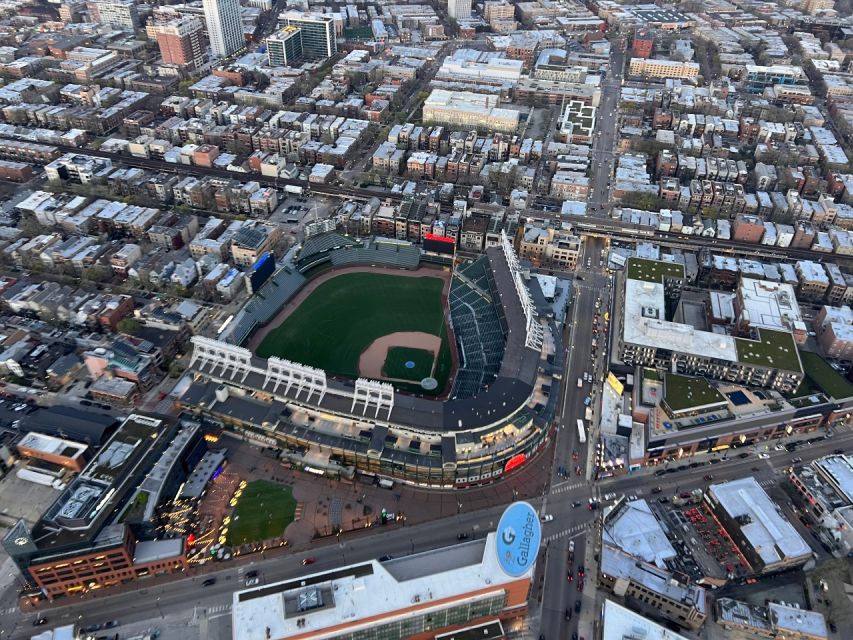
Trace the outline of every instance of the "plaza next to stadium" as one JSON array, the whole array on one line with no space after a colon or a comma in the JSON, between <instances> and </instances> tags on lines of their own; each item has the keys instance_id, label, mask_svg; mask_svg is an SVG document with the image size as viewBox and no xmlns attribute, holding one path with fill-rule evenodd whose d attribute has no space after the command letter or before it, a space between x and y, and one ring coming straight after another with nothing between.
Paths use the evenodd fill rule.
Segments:
<instances>
[{"instance_id":1,"label":"plaza next to stadium","mask_svg":"<svg viewBox=\"0 0 853 640\"><path fill-rule=\"evenodd\" d=\"M489 483L522 466L547 442L557 402L564 351L559 330L534 280L527 282L511 243L505 235L478 260L459 263L438 243L435 253L405 242L378 238L359 242L331 231L307 238L297 257L275 272L216 339L193 337L192 380L181 392L179 402L184 409L223 423L227 429L267 446L281 449L281 457L310 472L337 477L369 476L386 485L394 481L446 489ZM388 382L363 378L352 380L329 376L325 370L276 357L261 359L243 346L257 329L271 322L309 280L303 272L315 272L318 267L360 266L416 270L453 269L447 304L459 365L444 398L401 392Z\"/></svg>"}]
</instances>

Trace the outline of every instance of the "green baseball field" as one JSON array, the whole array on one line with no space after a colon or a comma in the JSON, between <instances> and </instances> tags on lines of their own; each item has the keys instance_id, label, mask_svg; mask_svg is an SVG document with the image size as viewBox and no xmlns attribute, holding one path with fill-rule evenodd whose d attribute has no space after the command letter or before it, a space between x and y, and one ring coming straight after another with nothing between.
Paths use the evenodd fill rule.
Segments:
<instances>
[{"instance_id":1,"label":"green baseball field","mask_svg":"<svg viewBox=\"0 0 853 640\"><path fill-rule=\"evenodd\" d=\"M422 332L441 337L441 347L437 356L430 351L400 347L391 348L382 371L399 389L426 393L418 386L398 382L406 379L415 383L431 375L438 383L435 395L442 392L451 373L452 361L446 326L442 292L445 281L436 277L407 277L376 273L346 273L322 283L277 327L268 333L255 351L259 357L276 356L323 369L331 374L353 378L359 377L359 360L362 352L377 339L398 332Z\"/></svg>"}]
</instances>

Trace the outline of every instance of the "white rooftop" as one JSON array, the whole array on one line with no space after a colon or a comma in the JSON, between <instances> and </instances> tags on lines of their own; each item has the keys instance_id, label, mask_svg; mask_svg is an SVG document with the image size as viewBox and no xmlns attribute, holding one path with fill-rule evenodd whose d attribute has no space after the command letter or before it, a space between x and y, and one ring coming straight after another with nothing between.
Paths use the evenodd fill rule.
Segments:
<instances>
[{"instance_id":1,"label":"white rooftop","mask_svg":"<svg viewBox=\"0 0 853 640\"><path fill-rule=\"evenodd\" d=\"M30 432L24 436L17 446L39 451L44 453L58 455L75 458L80 456L88 447L84 444L44 434L34 432Z\"/></svg>"},{"instance_id":2,"label":"white rooftop","mask_svg":"<svg viewBox=\"0 0 853 640\"><path fill-rule=\"evenodd\" d=\"M831 455L815 461L813 465L821 470L831 481L839 492L842 493L848 502L853 503L853 456L835 455Z\"/></svg>"},{"instance_id":3,"label":"white rooftop","mask_svg":"<svg viewBox=\"0 0 853 640\"><path fill-rule=\"evenodd\" d=\"M738 290L738 295L743 307L743 311L752 326L766 327L772 329L791 330L798 329L805 330L805 326L796 297L794 289L790 284L778 283L750 278L742 278Z\"/></svg>"},{"instance_id":4,"label":"white rooftop","mask_svg":"<svg viewBox=\"0 0 853 640\"><path fill-rule=\"evenodd\" d=\"M733 519L739 516L747 516L750 521L739 529L762 559L765 564L770 565L786 560L811 555L811 549L788 520L783 517L767 494L752 476L723 483L711 485L707 491Z\"/></svg>"},{"instance_id":5,"label":"white rooftop","mask_svg":"<svg viewBox=\"0 0 853 640\"><path fill-rule=\"evenodd\" d=\"M633 638L640 638L644 640L688 640L683 636L670 630L611 600L606 599L603 609L603 615L601 640L623 640Z\"/></svg>"},{"instance_id":6,"label":"white rooftop","mask_svg":"<svg viewBox=\"0 0 853 640\"><path fill-rule=\"evenodd\" d=\"M768 607L771 618L775 625L777 633L782 637L802 635L811 638L824 637L828 635L826 622L824 616L820 613L777 603L769 602Z\"/></svg>"},{"instance_id":7,"label":"white rooftop","mask_svg":"<svg viewBox=\"0 0 853 640\"><path fill-rule=\"evenodd\" d=\"M738 360L735 338L699 330L690 325L667 321L665 317L665 292L663 284L631 279L626 279L623 333L624 342L651 348L664 348L703 358L712 357L733 362Z\"/></svg>"},{"instance_id":8,"label":"white rooftop","mask_svg":"<svg viewBox=\"0 0 853 640\"><path fill-rule=\"evenodd\" d=\"M622 550L647 562L652 563L661 568L666 568L665 561L676 556L676 552L645 499L640 499L622 504L615 513L606 514L602 536L605 543L621 548Z\"/></svg>"},{"instance_id":9,"label":"white rooftop","mask_svg":"<svg viewBox=\"0 0 853 640\"><path fill-rule=\"evenodd\" d=\"M344 624L347 632L370 628L371 622L359 622L380 617L385 621L410 616L413 609L428 610L440 607L439 603L448 599L471 602L503 593L505 585L520 579L529 579L532 569L518 579L511 578L499 567L495 534L490 532L486 538L384 562L375 560L339 569L302 576L297 579L233 593L232 626L234 640L263 640L268 637L278 638L296 635L323 637L322 630L335 626L343 634ZM322 605L310 610L295 611L289 610L294 600L301 600L319 591L323 596Z\"/></svg>"}]
</instances>

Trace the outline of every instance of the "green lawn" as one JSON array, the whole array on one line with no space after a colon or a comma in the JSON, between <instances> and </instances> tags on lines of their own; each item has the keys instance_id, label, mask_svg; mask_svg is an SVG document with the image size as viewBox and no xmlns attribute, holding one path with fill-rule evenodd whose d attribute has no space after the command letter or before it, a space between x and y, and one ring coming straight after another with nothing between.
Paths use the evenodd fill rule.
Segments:
<instances>
[{"instance_id":1,"label":"green lawn","mask_svg":"<svg viewBox=\"0 0 853 640\"><path fill-rule=\"evenodd\" d=\"M789 332L762 328L758 330L759 340L754 340L742 338L735 338L737 354L740 361L761 366L789 371L801 371L797 348L792 336Z\"/></svg>"},{"instance_id":2,"label":"green lawn","mask_svg":"<svg viewBox=\"0 0 853 640\"><path fill-rule=\"evenodd\" d=\"M383 368L383 374L389 378L410 380L418 383L424 378L431 376L434 357L434 353L428 350L405 347L394 347L389 349L386 358ZM414 366L410 368L406 365L411 362Z\"/></svg>"},{"instance_id":3,"label":"green lawn","mask_svg":"<svg viewBox=\"0 0 853 640\"><path fill-rule=\"evenodd\" d=\"M259 357L277 356L322 369L332 374L353 378L358 378L358 364L361 353L375 340L390 333L405 331L418 331L440 336L442 342L436 374L439 394L446 384L452 363L447 336L442 291L444 284L442 279L428 276L415 278L373 273L351 273L338 276L320 285L283 323L268 334L256 350Z\"/></svg>"},{"instance_id":4,"label":"green lawn","mask_svg":"<svg viewBox=\"0 0 853 640\"><path fill-rule=\"evenodd\" d=\"M290 487L263 480L257 480L249 483L243 491L231 518L226 541L230 545L244 544L281 536L286 528L294 519L296 503Z\"/></svg>"},{"instance_id":5,"label":"green lawn","mask_svg":"<svg viewBox=\"0 0 853 640\"><path fill-rule=\"evenodd\" d=\"M704 378L692 377L673 374L666 374L664 388L664 401L674 411L680 411L725 402L724 396Z\"/></svg>"},{"instance_id":6,"label":"green lawn","mask_svg":"<svg viewBox=\"0 0 853 640\"><path fill-rule=\"evenodd\" d=\"M808 379L825 393L833 398L840 399L853 396L853 384L843 377L834 369L817 353L802 351L801 356L804 371Z\"/></svg>"},{"instance_id":7,"label":"green lawn","mask_svg":"<svg viewBox=\"0 0 853 640\"><path fill-rule=\"evenodd\" d=\"M631 279L644 281L654 283L663 283L664 278L668 277L680 279L684 279L684 268L682 264L633 257L628 260L627 269L627 277Z\"/></svg>"}]
</instances>

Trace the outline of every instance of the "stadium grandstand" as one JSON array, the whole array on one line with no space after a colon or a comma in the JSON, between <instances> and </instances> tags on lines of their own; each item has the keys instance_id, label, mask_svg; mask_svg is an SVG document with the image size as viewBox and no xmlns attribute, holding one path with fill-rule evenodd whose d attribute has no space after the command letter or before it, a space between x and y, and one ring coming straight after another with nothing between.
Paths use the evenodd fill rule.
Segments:
<instances>
[{"instance_id":1,"label":"stadium grandstand","mask_svg":"<svg viewBox=\"0 0 853 640\"><path fill-rule=\"evenodd\" d=\"M267 324L292 297L300 290L307 280L305 276L286 265L277 270L249 300L219 338L231 344L239 345L244 343L256 329Z\"/></svg>"},{"instance_id":2,"label":"stadium grandstand","mask_svg":"<svg viewBox=\"0 0 853 640\"><path fill-rule=\"evenodd\" d=\"M494 301L488 258L484 256L475 261L457 268L451 286L449 299L451 317L461 365L457 371L451 395L455 398L471 398L494 381L497 376L503 358L505 342L505 333L498 309Z\"/></svg>"},{"instance_id":3,"label":"stadium grandstand","mask_svg":"<svg viewBox=\"0 0 853 640\"><path fill-rule=\"evenodd\" d=\"M263 442L275 441L292 462L335 477L364 475L432 487L455 488L487 483L520 466L546 444L559 385L547 363L550 348L559 338L543 341L545 331L555 332L538 314L524 280L512 244L505 235L479 259L462 265L453 275L448 300L461 366L446 400L395 391L390 383L362 378L355 380L327 377L326 371L273 357L263 360L240 346L257 326L267 323L307 280L301 272L327 262L334 266L361 264L416 268L420 263L420 248L404 241L379 239L357 242L333 232L308 237L296 263L279 269L246 306L229 330L229 340L194 337L190 383L177 401L183 409L221 421L245 437L260 437Z\"/></svg>"}]
</instances>

